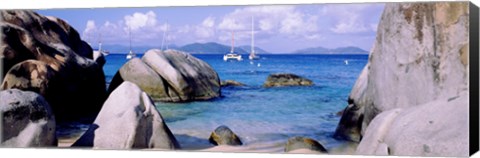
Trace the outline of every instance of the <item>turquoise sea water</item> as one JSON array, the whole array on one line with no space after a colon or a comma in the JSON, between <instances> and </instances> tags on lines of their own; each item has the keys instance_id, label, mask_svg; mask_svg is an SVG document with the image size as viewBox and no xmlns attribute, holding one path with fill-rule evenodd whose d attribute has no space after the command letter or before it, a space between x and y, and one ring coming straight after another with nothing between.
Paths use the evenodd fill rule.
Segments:
<instances>
[{"instance_id":1,"label":"turquoise sea water","mask_svg":"<svg viewBox=\"0 0 480 158\"><path fill-rule=\"evenodd\" d=\"M211 65L217 72L222 80L232 79L244 83L246 87L228 87L222 88L222 97L206 101L198 101L186 103L156 103L157 108L164 118L169 128L174 134L182 147L188 149L199 149L211 147L208 138L211 132L220 125L225 125L229 127L238 135L249 150L265 150L277 152L281 152L288 138L295 136L306 136L316 139L328 149L339 145L343 142L333 139L332 136L340 118L336 113L345 107L347 98L360 72L367 62L368 55L262 55L260 60L251 61L245 60L238 62L226 62L222 60L222 55L192 55ZM263 88L262 85L270 73L293 73L311 79L315 85L308 87L297 87ZM107 56L107 62L104 68L107 82L109 82L118 69L126 62L125 55L112 54ZM348 66L344 61L348 59Z\"/></svg>"}]
</instances>

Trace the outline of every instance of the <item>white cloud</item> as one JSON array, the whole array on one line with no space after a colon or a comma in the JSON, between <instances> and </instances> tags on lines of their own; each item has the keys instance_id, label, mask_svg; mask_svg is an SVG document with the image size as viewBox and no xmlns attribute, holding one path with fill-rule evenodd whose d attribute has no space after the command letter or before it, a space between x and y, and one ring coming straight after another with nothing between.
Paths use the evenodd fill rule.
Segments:
<instances>
[{"instance_id":1,"label":"white cloud","mask_svg":"<svg viewBox=\"0 0 480 158\"><path fill-rule=\"evenodd\" d=\"M156 15L153 11L150 11L146 13L139 13L137 12L132 15L128 15L124 17L125 23L128 26L133 30L136 30L145 27L155 27L157 22Z\"/></svg>"},{"instance_id":2,"label":"white cloud","mask_svg":"<svg viewBox=\"0 0 480 158\"><path fill-rule=\"evenodd\" d=\"M195 35L202 40L206 39L207 38L213 37L215 34L215 27L214 29L215 23L215 18L213 17L207 17L207 18L203 20L203 21L200 25L196 26L195 31Z\"/></svg>"},{"instance_id":3,"label":"white cloud","mask_svg":"<svg viewBox=\"0 0 480 158\"><path fill-rule=\"evenodd\" d=\"M224 33L227 32L235 31L235 40L243 40L250 39L251 22L251 18L254 17L255 28L256 34L261 34L270 36L275 35L280 35L285 37L294 38L300 37L303 38L312 39L312 33L319 37L318 31L317 16L306 14L294 6L284 5L276 5L274 6L256 6L241 8L234 11L224 16L220 21L218 25L218 30L224 32L219 36L219 40L223 41L227 41L231 39L230 33ZM311 38L307 38L308 35Z\"/></svg>"},{"instance_id":4,"label":"white cloud","mask_svg":"<svg viewBox=\"0 0 480 158\"><path fill-rule=\"evenodd\" d=\"M332 27L329 28L332 32L340 34L348 34L372 32L376 32L376 26L379 20L371 20L373 19L377 19L376 17L372 17L372 12L377 12L378 10L383 8L383 4L347 4L343 5L327 5L322 8L321 12L322 16L328 18L333 19L334 23L333 23Z\"/></svg>"},{"instance_id":5,"label":"white cloud","mask_svg":"<svg viewBox=\"0 0 480 158\"><path fill-rule=\"evenodd\" d=\"M95 21L93 20L88 20L86 24L85 32L91 32L95 30L96 28Z\"/></svg>"}]
</instances>

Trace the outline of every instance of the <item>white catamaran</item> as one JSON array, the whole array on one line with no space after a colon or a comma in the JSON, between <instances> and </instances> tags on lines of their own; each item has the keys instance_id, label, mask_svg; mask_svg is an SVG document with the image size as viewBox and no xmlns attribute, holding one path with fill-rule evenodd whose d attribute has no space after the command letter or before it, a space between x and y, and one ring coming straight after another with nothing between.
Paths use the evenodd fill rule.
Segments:
<instances>
[{"instance_id":1,"label":"white catamaran","mask_svg":"<svg viewBox=\"0 0 480 158\"><path fill-rule=\"evenodd\" d=\"M131 43L131 31L129 26L129 48L130 50L126 57L126 59L131 59L137 56L136 55L132 50Z\"/></svg>"},{"instance_id":2,"label":"white catamaran","mask_svg":"<svg viewBox=\"0 0 480 158\"><path fill-rule=\"evenodd\" d=\"M252 28L251 33L252 37L251 42L251 51L249 55L249 59L252 60L256 60L260 59L260 57L256 55L255 51L254 42L254 19L252 15L252 26L251 24Z\"/></svg>"},{"instance_id":3,"label":"white catamaran","mask_svg":"<svg viewBox=\"0 0 480 158\"><path fill-rule=\"evenodd\" d=\"M240 61L242 60L242 56L241 55L236 53L234 50L234 34L232 31L232 43L230 52L226 54L223 56L223 60L226 61L235 60Z\"/></svg>"}]
</instances>

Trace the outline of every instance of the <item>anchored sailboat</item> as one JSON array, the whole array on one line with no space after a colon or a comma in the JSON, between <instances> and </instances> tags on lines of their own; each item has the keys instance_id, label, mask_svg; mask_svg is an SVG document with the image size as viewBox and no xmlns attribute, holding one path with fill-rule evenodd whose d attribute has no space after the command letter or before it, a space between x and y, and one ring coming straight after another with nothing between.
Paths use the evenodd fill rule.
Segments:
<instances>
[{"instance_id":1,"label":"anchored sailboat","mask_svg":"<svg viewBox=\"0 0 480 158\"><path fill-rule=\"evenodd\" d=\"M99 38L98 49L95 49L92 51L101 53L104 55L102 56L106 56L109 55L109 51L105 50L102 49L102 46L101 35L100 33Z\"/></svg>"},{"instance_id":2,"label":"anchored sailboat","mask_svg":"<svg viewBox=\"0 0 480 158\"><path fill-rule=\"evenodd\" d=\"M126 57L126 59L131 59L137 56L136 55L132 50L131 43L131 32L130 27L128 27L129 29L129 48L130 50Z\"/></svg>"},{"instance_id":3,"label":"anchored sailboat","mask_svg":"<svg viewBox=\"0 0 480 158\"><path fill-rule=\"evenodd\" d=\"M252 26L251 24L252 28L251 33L252 37L251 42L251 51L249 55L249 59L252 60L258 60L260 57L256 55L255 51L254 42L254 19L252 15Z\"/></svg>"},{"instance_id":4,"label":"anchored sailboat","mask_svg":"<svg viewBox=\"0 0 480 158\"><path fill-rule=\"evenodd\" d=\"M235 60L240 61L242 60L242 56L241 55L236 53L234 50L234 34L232 31L232 41L230 53L224 55L223 58L224 61Z\"/></svg>"}]
</instances>

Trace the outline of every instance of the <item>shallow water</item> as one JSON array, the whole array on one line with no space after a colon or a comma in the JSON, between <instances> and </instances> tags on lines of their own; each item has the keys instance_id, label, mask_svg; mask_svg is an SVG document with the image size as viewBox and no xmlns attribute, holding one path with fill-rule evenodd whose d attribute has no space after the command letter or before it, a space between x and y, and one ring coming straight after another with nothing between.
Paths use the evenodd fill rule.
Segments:
<instances>
[{"instance_id":1,"label":"shallow water","mask_svg":"<svg viewBox=\"0 0 480 158\"><path fill-rule=\"evenodd\" d=\"M201 101L186 103L156 103L158 109L164 117L168 126L177 137L180 144L185 148L197 149L204 147L211 147L207 139L212 131L220 125L227 125L240 137L246 147L250 150L281 152L288 138L295 136L306 136L316 139L328 149L337 147L344 142L331 138L340 118L335 114L346 106L346 100L355 81L367 61L367 55L263 55L261 60L257 60L252 63L248 60L237 62L224 62L221 55L194 55L210 64L217 72L222 80L232 79L248 85L244 87L228 87L222 88L222 97L208 101ZM262 86L269 74L282 72L293 73L311 79L315 85L308 87L297 87L263 88ZM345 64L344 60L348 60L348 65Z\"/></svg>"},{"instance_id":2,"label":"shallow water","mask_svg":"<svg viewBox=\"0 0 480 158\"><path fill-rule=\"evenodd\" d=\"M284 145L289 138L295 136L303 136L310 137L318 141L328 149L339 148L347 143L332 138L334 132L340 118L336 113L342 110L346 105L346 100L357 77L367 62L368 55L262 55L260 60L251 61L247 60L236 62L224 62L221 55L193 55L211 65L215 69L222 80L232 79L248 85L243 87L222 87L222 97L206 101L198 101L186 103L167 103L157 102L156 106L183 149L190 150L198 150L213 147L208 141L209 134L217 127L221 125L226 125L238 135L244 144L242 150L254 152L283 152ZM304 87L293 87L263 88L262 86L269 74L282 73L293 73L310 79L314 82L314 86ZM125 55L110 54L106 57L107 61L104 67L107 85L121 66L126 62ZM68 127L59 127L65 129L72 129L58 132L58 136L66 139L77 136L81 132L86 130L88 126L79 124ZM344 63L348 59L348 66Z\"/></svg>"}]
</instances>

